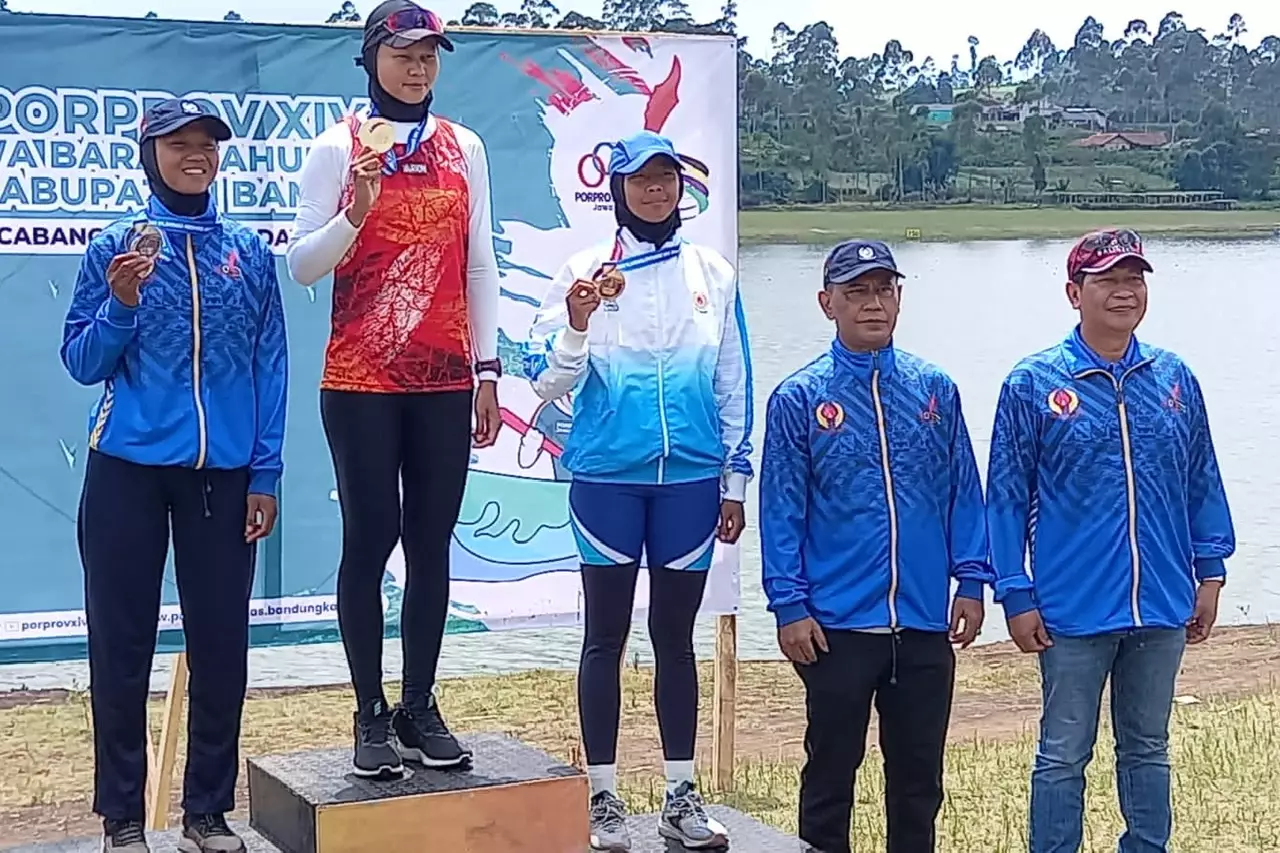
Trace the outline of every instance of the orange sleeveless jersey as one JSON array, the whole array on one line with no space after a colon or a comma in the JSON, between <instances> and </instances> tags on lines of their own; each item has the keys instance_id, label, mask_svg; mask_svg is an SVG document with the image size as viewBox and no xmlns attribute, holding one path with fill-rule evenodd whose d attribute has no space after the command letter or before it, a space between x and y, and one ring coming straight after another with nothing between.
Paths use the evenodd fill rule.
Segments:
<instances>
[{"instance_id":1,"label":"orange sleeveless jersey","mask_svg":"<svg viewBox=\"0 0 1280 853\"><path fill-rule=\"evenodd\" d=\"M413 152L406 152L403 145L395 145L400 168L392 175L382 174L380 194L350 249L335 269L331 330L320 387L331 390L394 393L460 390L473 388L474 372L466 290L470 201L466 162L452 125L436 116L436 130ZM356 137L360 119L350 115L346 122L352 134L352 161L365 150ZM340 208L351 203L355 188L350 182L344 187Z\"/></svg>"}]
</instances>

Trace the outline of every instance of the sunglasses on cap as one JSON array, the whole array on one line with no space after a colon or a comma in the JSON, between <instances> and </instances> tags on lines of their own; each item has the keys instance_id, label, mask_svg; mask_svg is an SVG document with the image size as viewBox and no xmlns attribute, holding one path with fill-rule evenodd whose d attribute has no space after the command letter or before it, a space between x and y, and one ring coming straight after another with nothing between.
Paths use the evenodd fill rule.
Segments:
<instances>
[{"instance_id":1,"label":"sunglasses on cap","mask_svg":"<svg viewBox=\"0 0 1280 853\"><path fill-rule=\"evenodd\" d=\"M1088 235L1081 240L1080 246L1084 251L1101 254L1110 254L1134 252L1138 253L1142 252L1142 242L1140 237L1136 232L1126 229L1099 232Z\"/></svg>"}]
</instances>

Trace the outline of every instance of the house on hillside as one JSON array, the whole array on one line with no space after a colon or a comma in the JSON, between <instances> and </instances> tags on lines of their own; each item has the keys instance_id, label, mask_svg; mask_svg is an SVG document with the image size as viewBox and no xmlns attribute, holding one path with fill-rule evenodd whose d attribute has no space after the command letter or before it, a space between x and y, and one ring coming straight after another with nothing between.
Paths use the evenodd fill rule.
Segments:
<instances>
[{"instance_id":1,"label":"house on hillside","mask_svg":"<svg viewBox=\"0 0 1280 853\"><path fill-rule=\"evenodd\" d=\"M1168 136L1163 132L1141 132L1119 131L1121 132L1096 133L1088 137L1071 142L1070 146L1104 151L1151 150L1162 148L1168 144Z\"/></svg>"},{"instance_id":2,"label":"house on hillside","mask_svg":"<svg viewBox=\"0 0 1280 853\"><path fill-rule=\"evenodd\" d=\"M1063 107L1055 108L1046 115L1053 125L1089 130L1105 131L1108 126L1108 119L1106 113L1099 109L1088 107Z\"/></svg>"}]
</instances>

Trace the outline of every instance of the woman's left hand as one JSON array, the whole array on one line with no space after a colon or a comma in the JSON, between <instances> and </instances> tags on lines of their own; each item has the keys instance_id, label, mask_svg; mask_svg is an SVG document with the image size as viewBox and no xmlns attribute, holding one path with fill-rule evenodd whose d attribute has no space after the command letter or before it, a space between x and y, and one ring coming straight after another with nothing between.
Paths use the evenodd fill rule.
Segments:
<instances>
[{"instance_id":1,"label":"woman's left hand","mask_svg":"<svg viewBox=\"0 0 1280 853\"><path fill-rule=\"evenodd\" d=\"M478 448L490 447L495 443L502 424L502 420L497 398L497 382L489 380L480 381L475 400L475 430L473 436L474 446Z\"/></svg>"},{"instance_id":2,"label":"woman's left hand","mask_svg":"<svg viewBox=\"0 0 1280 853\"><path fill-rule=\"evenodd\" d=\"M741 535L745 526L745 512L743 503L738 501L724 500L721 505L718 533L720 540L727 544L735 544Z\"/></svg>"}]
</instances>

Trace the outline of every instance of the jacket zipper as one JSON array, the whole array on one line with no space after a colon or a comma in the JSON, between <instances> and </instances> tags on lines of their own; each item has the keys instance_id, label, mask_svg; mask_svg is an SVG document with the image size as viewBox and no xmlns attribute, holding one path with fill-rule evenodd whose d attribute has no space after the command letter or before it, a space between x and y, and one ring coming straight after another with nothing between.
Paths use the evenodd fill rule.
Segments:
<instances>
[{"instance_id":1,"label":"jacket zipper","mask_svg":"<svg viewBox=\"0 0 1280 853\"><path fill-rule=\"evenodd\" d=\"M890 618L890 629L896 631L898 626L898 615L896 605L899 578L898 567L898 531L895 495L891 470L887 430L879 389L879 353L874 354L875 364L872 375L871 386L873 402L875 410L881 453L882 470L884 479L890 530L889 553L891 577L888 603Z\"/></svg>"},{"instance_id":2,"label":"jacket zipper","mask_svg":"<svg viewBox=\"0 0 1280 853\"><path fill-rule=\"evenodd\" d=\"M193 337L193 364L192 368L193 392L197 418L199 442L197 459L195 465L197 469L204 467L207 454L207 430L206 415L202 398L201 367L202 356L201 307L199 277L195 257L192 237L189 233L186 237L186 255L191 286Z\"/></svg>"},{"instance_id":3,"label":"jacket zipper","mask_svg":"<svg viewBox=\"0 0 1280 853\"><path fill-rule=\"evenodd\" d=\"M1120 426L1123 464L1125 470L1129 550L1131 559L1131 589L1130 596L1131 614L1136 628L1144 627L1140 613L1139 594L1141 574L1141 561L1137 536L1137 512L1136 479L1132 458L1132 447L1127 415L1127 409L1123 391L1123 384L1129 373L1141 366L1140 364L1127 369L1118 380L1111 372L1096 369L1083 372L1080 376L1098 373L1105 375L1113 383Z\"/></svg>"},{"instance_id":4,"label":"jacket zipper","mask_svg":"<svg viewBox=\"0 0 1280 853\"><path fill-rule=\"evenodd\" d=\"M662 454L658 461L658 485L664 484L665 479L665 463L670 451L669 431L666 413L664 378L665 362L664 353L665 341L660 341L657 348L658 386L658 401L660 422L662 431ZM659 334L664 330L662 304L662 288L655 288L655 295Z\"/></svg>"}]
</instances>

